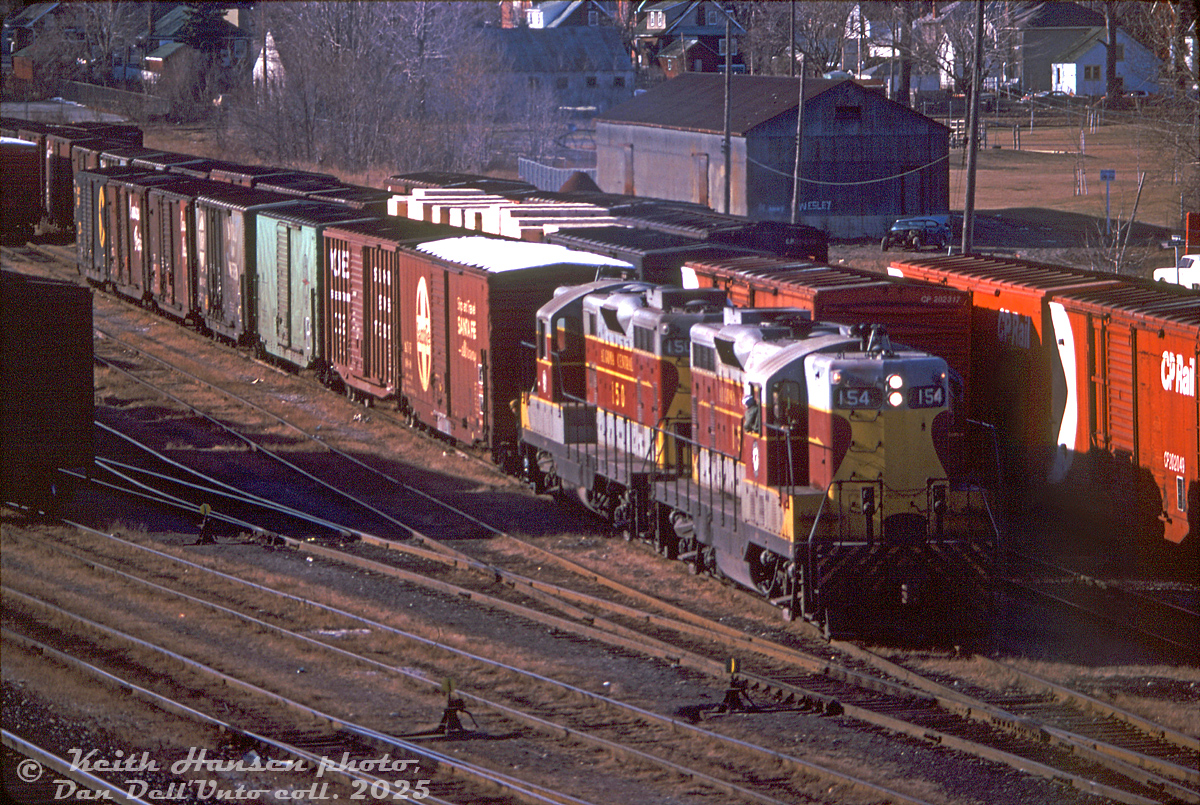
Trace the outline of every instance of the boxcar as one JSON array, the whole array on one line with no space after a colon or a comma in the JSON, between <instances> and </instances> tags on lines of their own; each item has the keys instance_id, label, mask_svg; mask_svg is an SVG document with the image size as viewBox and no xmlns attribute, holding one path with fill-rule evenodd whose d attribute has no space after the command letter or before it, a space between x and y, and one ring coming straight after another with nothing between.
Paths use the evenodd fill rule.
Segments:
<instances>
[{"instance_id":1,"label":"boxcar","mask_svg":"<svg viewBox=\"0 0 1200 805\"><path fill-rule=\"evenodd\" d=\"M523 344L533 344L536 310L552 298L557 286L589 282L600 268L632 268L626 262L556 246L474 236L427 242L400 253L396 301L412 313L400 315L402 396L401 408L419 421L463 443L487 447L501 466L516 456L518 423L511 404L532 379L532 356Z\"/></svg>"},{"instance_id":2,"label":"boxcar","mask_svg":"<svg viewBox=\"0 0 1200 805\"><path fill-rule=\"evenodd\" d=\"M188 165L206 161L202 158L192 155L166 151L158 152L140 155L133 158L130 164L135 167L151 170L166 172L175 167Z\"/></svg>"},{"instance_id":3,"label":"boxcar","mask_svg":"<svg viewBox=\"0 0 1200 805\"><path fill-rule=\"evenodd\" d=\"M254 294L256 288L257 232L256 217L259 210L290 203L292 199L263 191L219 183L208 183L195 200L196 306L202 327L234 343L249 344L256 338L257 307Z\"/></svg>"},{"instance_id":4,"label":"boxcar","mask_svg":"<svg viewBox=\"0 0 1200 805\"><path fill-rule=\"evenodd\" d=\"M94 284L101 285L111 282L115 256L113 223L115 216L113 208L118 195L109 184L124 179L149 178L161 175L151 171L133 167L114 167L78 171L75 176L75 214L77 261L81 273Z\"/></svg>"},{"instance_id":5,"label":"boxcar","mask_svg":"<svg viewBox=\"0 0 1200 805\"><path fill-rule=\"evenodd\" d=\"M264 178L258 185L259 189L290 196L303 198L313 194L341 188L342 183L335 178L316 175L301 171L292 171Z\"/></svg>"},{"instance_id":6,"label":"boxcar","mask_svg":"<svg viewBox=\"0 0 1200 805\"><path fill-rule=\"evenodd\" d=\"M301 369L312 368L323 374L328 369L320 348L324 339L322 320L325 276L322 234L326 226L360 220L376 220L374 216L327 203L299 200L290 205L261 209L256 216L257 326L260 345L265 354Z\"/></svg>"},{"instance_id":7,"label":"boxcar","mask_svg":"<svg viewBox=\"0 0 1200 805\"><path fill-rule=\"evenodd\" d=\"M326 343L324 349L332 374L328 379L334 385L342 383L350 396L362 395L379 400L396 399L400 388L401 339L400 317L411 312L396 296L401 248L426 241L464 235L464 230L437 224L393 218L332 225L325 229L324 236L327 293L323 296Z\"/></svg>"},{"instance_id":8,"label":"boxcar","mask_svg":"<svg viewBox=\"0 0 1200 805\"><path fill-rule=\"evenodd\" d=\"M76 158L82 159L79 167L99 167L98 156L100 151L116 143L125 143L131 145L141 145L141 131L135 127L111 126L103 125L86 127L73 125L68 127L60 127L47 133L45 140L46 155L45 194L45 208L51 224L64 231L70 231L74 225L73 196ZM77 146L81 149L79 156L74 152Z\"/></svg>"},{"instance_id":9,"label":"boxcar","mask_svg":"<svg viewBox=\"0 0 1200 805\"><path fill-rule=\"evenodd\" d=\"M381 218L387 215L388 202L391 197L389 192L373 188L342 184L332 188L311 193L308 197L314 200L335 203L352 209L369 212Z\"/></svg>"},{"instance_id":10,"label":"boxcar","mask_svg":"<svg viewBox=\"0 0 1200 805\"><path fill-rule=\"evenodd\" d=\"M1062 410L1052 392L1062 371L1052 333L1050 301L1053 294L1093 287L1110 287L1120 284L1116 278L1084 271L1020 261L970 257L909 257L894 259L888 270L890 275L923 280L974 294L970 365L977 369L967 405L973 417L997 428L1002 442L1012 448L1010 467L1018 477L1045 477L1056 440Z\"/></svg>"},{"instance_id":11,"label":"boxcar","mask_svg":"<svg viewBox=\"0 0 1200 805\"><path fill-rule=\"evenodd\" d=\"M6 136L0 139L0 172L4 177L4 189L0 197L0 236L6 242L23 242L33 234L41 216L41 205L39 201L39 152L36 144Z\"/></svg>"},{"instance_id":12,"label":"boxcar","mask_svg":"<svg viewBox=\"0 0 1200 805\"><path fill-rule=\"evenodd\" d=\"M87 469L92 463L94 406L92 312L91 290L75 284L3 271L0 275L0 289L4 302L0 307L0 381L5 392L0 397L2 436L0 440L0 497L49 511L71 485L68 477L59 473L58 468Z\"/></svg>"},{"instance_id":13,"label":"boxcar","mask_svg":"<svg viewBox=\"0 0 1200 805\"><path fill-rule=\"evenodd\" d=\"M253 188L258 183L270 177L276 176L290 172L288 169L268 166L261 166L243 165L231 162L222 162L210 166L209 177L213 180Z\"/></svg>"},{"instance_id":14,"label":"boxcar","mask_svg":"<svg viewBox=\"0 0 1200 805\"><path fill-rule=\"evenodd\" d=\"M1055 339L1064 373L1063 415L1051 477L1075 497L1091 522L1111 510L1132 522L1136 535L1150 535L1139 547L1149 549L1142 558L1153 564L1193 577L1200 575L1200 472L1200 398L1197 394L1196 369L1200 359L1200 304L1194 294L1155 287L1117 286L1056 293L1049 304Z\"/></svg>"},{"instance_id":15,"label":"boxcar","mask_svg":"<svg viewBox=\"0 0 1200 805\"><path fill-rule=\"evenodd\" d=\"M723 256L734 256L744 251L703 241L677 234L620 226L574 228L555 232L546 236L547 242L578 250L604 255L630 263L634 268L636 277L647 281L678 285L682 284L681 266L692 260L718 259Z\"/></svg>"},{"instance_id":16,"label":"boxcar","mask_svg":"<svg viewBox=\"0 0 1200 805\"><path fill-rule=\"evenodd\" d=\"M116 167L129 166L135 159L144 158L151 159L166 154L163 151L142 146L135 146L123 144L111 144L101 151L98 158L98 167ZM83 167L77 164L77 170Z\"/></svg>"},{"instance_id":17,"label":"boxcar","mask_svg":"<svg viewBox=\"0 0 1200 805\"><path fill-rule=\"evenodd\" d=\"M194 320L198 313L195 276L195 199L209 183L196 180L179 180L150 187L147 194L146 233L149 252L148 281L149 294L158 309L180 320Z\"/></svg>"},{"instance_id":18,"label":"boxcar","mask_svg":"<svg viewBox=\"0 0 1200 805\"><path fill-rule=\"evenodd\" d=\"M98 209L107 210L107 225L110 239L108 273L107 280L118 293L138 302L149 304L153 302L149 232L151 202L149 195L151 188L163 186L179 186L180 177L172 174L144 173L116 174L109 178L103 190L107 194L112 194L111 203L98 205Z\"/></svg>"}]
</instances>

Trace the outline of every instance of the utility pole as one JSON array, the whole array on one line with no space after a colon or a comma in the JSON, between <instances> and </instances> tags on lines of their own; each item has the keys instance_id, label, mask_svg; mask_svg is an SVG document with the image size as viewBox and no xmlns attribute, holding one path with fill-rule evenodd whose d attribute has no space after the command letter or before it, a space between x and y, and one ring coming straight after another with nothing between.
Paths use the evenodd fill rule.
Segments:
<instances>
[{"instance_id":1,"label":"utility pole","mask_svg":"<svg viewBox=\"0 0 1200 805\"><path fill-rule=\"evenodd\" d=\"M798 223L799 213L799 195L802 158L804 102L805 88L805 58L802 53L800 67L801 72L797 115L796 146L793 181L791 220L792 225Z\"/></svg>"},{"instance_id":2,"label":"utility pole","mask_svg":"<svg viewBox=\"0 0 1200 805\"><path fill-rule=\"evenodd\" d=\"M975 41L974 63L972 75L971 102L968 119L967 136L968 147L967 160L966 195L964 203L964 215L961 250L963 254L971 254L973 250L973 231L975 200L976 162L978 143L979 115L983 53L983 0L976 0Z\"/></svg>"},{"instance_id":3,"label":"utility pole","mask_svg":"<svg viewBox=\"0 0 1200 805\"><path fill-rule=\"evenodd\" d=\"M725 58L724 109L724 136L722 148L724 159L724 214L730 214L731 200L731 82L732 69L731 20L726 11L725 38L726 51Z\"/></svg>"}]
</instances>

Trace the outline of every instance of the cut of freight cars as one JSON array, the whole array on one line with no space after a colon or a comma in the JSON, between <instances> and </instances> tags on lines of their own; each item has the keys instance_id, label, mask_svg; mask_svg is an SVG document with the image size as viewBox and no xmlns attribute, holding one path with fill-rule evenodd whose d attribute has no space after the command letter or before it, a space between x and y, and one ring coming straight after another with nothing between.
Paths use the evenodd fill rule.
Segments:
<instances>
[{"instance_id":1,"label":"cut of freight cars","mask_svg":"<svg viewBox=\"0 0 1200 805\"><path fill-rule=\"evenodd\" d=\"M0 382L4 391L0 398L0 456L0 498L48 511L63 500L73 484L59 469L89 470L93 457L94 384L93 379L92 291L76 284L4 271L0 273L0 346Z\"/></svg>"}]
</instances>

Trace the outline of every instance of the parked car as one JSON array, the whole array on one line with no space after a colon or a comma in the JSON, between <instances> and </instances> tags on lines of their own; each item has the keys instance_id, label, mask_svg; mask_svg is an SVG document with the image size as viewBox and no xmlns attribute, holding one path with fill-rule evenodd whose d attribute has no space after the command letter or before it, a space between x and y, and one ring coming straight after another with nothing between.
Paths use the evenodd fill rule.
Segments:
<instances>
[{"instance_id":1,"label":"parked car","mask_svg":"<svg viewBox=\"0 0 1200 805\"><path fill-rule=\"evenodd\" d=\"M886 252L893 244L903 248L919 251L928 245L944 249L950 245L952 236L948 216L922 216L898 219L882 239L881 248Z\"/></svg>"},{"instance_id":2,"label":"parked car","mask_svg":"<svg viewBox=\"0 0 1200 805\"><path fill-rule=\"evenodd\" d=\"M1176 266L1155 269L1152 276L1154 280L1180 285L1184 287L1200 290L1200 254L1183 255Z\"/></svg>"}]
</instances>

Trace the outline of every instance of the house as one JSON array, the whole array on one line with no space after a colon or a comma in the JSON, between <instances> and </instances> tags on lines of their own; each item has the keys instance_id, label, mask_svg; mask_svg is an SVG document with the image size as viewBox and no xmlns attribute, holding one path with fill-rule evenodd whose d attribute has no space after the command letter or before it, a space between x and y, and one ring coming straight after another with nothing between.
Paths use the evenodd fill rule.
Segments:
<instances>
[{"instance_id":1,"label":"house","mask_svg":"<svg viewBox=\"0 0 1200 805\"><path fill-rule=\"evenodd\" d=\"M56 24L62 4L58 2L41 2L28 5L4 19L2 39L3 51L6 60L19 51L29 47L34 41L39 33Z\"/></svg>"},{"instance_id":2,"label":"house","mask_svg":"<svg viewBox=\"0 0 1200 805\"><path fill-rule=\"evenodd\" d=\"M730 60L735 72L745 72L745 66L739 50L738 39L746 32L720 3L709 0L660 0L643 3L637 10L637 20L633 33L634 47L639 68L658 67L667 78L690 72L716 72L724 70L727 44L725 40L726 22L730 22L732 31Z\"/></svg>"},{"instance_id":3,"label":"house","mask_svg":"<svg viewBox=\"0 0 1200 805\"><path fill-rule=\"evenodd\" d=\"M252 70L253 83L257 89L263 90L269 93L283 87L286 77L278 50L272 32L267 31L264 38L264 45L254 63Z\"/></svg>"},{"instance_id":4,"label":"house","mask_svg":"<svg viewBox=\"0 0 1200 805\"><path fill-rule=\"evenodd\" d=\"M724 76L689 72L659 85L596 118L597 183L604 192L647 196L698 203L716 210L761 220L790 220L800 78L731 76L729 206L724 204ZM949 131L946 127L851 80L806 79L798 221L824 230L835 239L879 238L897 217L947 213L949 209Z\"/></svg>"},{"instance_id":5,"label":"house","mask_svg":"<svg viewBox=\"0 0 1200 805\"><path fill-rule=\"evenodd\" d=\"M615 28L608 26L569 26L556 28L512 28L484 29L485 40L498 57L497 72L511 72L519 90L525 94L551 93L558 107L593 114L624 102L632 96L635 76L632 61Z\"/></svg>"},{"instance_id":6,"label":"house","mask_svg":"<svg viewBox=\"0 0 1200 805\"><path fill-rule=\"evenodd\" d=\"M1108 92L1106 71L1108 46L1107 33L1104 28L1096 28L1084 34L1065 47L1052 63L1052 89L1065 92L1071 95L1102 96ZM1163 64L1151 51L1132 38L1122 28L1116 30L1116 75L1124 91L1151 94L1159 92L1158 78Z\"/></svg>"},{"instance_id":7,"label":"house","mask_svg":"<svg viewBox=\"0 0 1200 805\"><path fill-rule=\"evenodd\" d=\"M152 27L143 38L143 47L151 55L165 46L180 42L189 14L189 7L185 4L177 4L163 15L154 20ZM249 32L224 19L220 27L219 38L220 43L217 53L217 63L222 67L231 69L240 68L249 68L251 36Z\"/></svg>"},{"instance_id":8,"label":"house","mask_svg":"<svg viewBox=\"0 0 1200 805\"><path fill-rule=\"evenodd\" d=\"M504 27L517 27L522 24L530 28L556 28L561 27L611 25L615 22L613 16L614 10L611 3L603 3L596 0L549 0L548 2L520 3L511 3L521 7L509 15L502 15L502 18L512 22Z\"/></svg>"},{"instance_id":9,"label":"house","mask_svg":"<svg viewBox=\"0 0 1200 805\"><path fill-rule=\"evenodd\" d=\"M1104 15L1071 2L1037 2L1000 23L1006 28L1007 41L1011 46L1011 68L1005 77L1018 80L1021 90L1026 93L1054 90L1053 65L1072 44L1096 30L1106 28Z\"/></svg>"}]
</instances>

